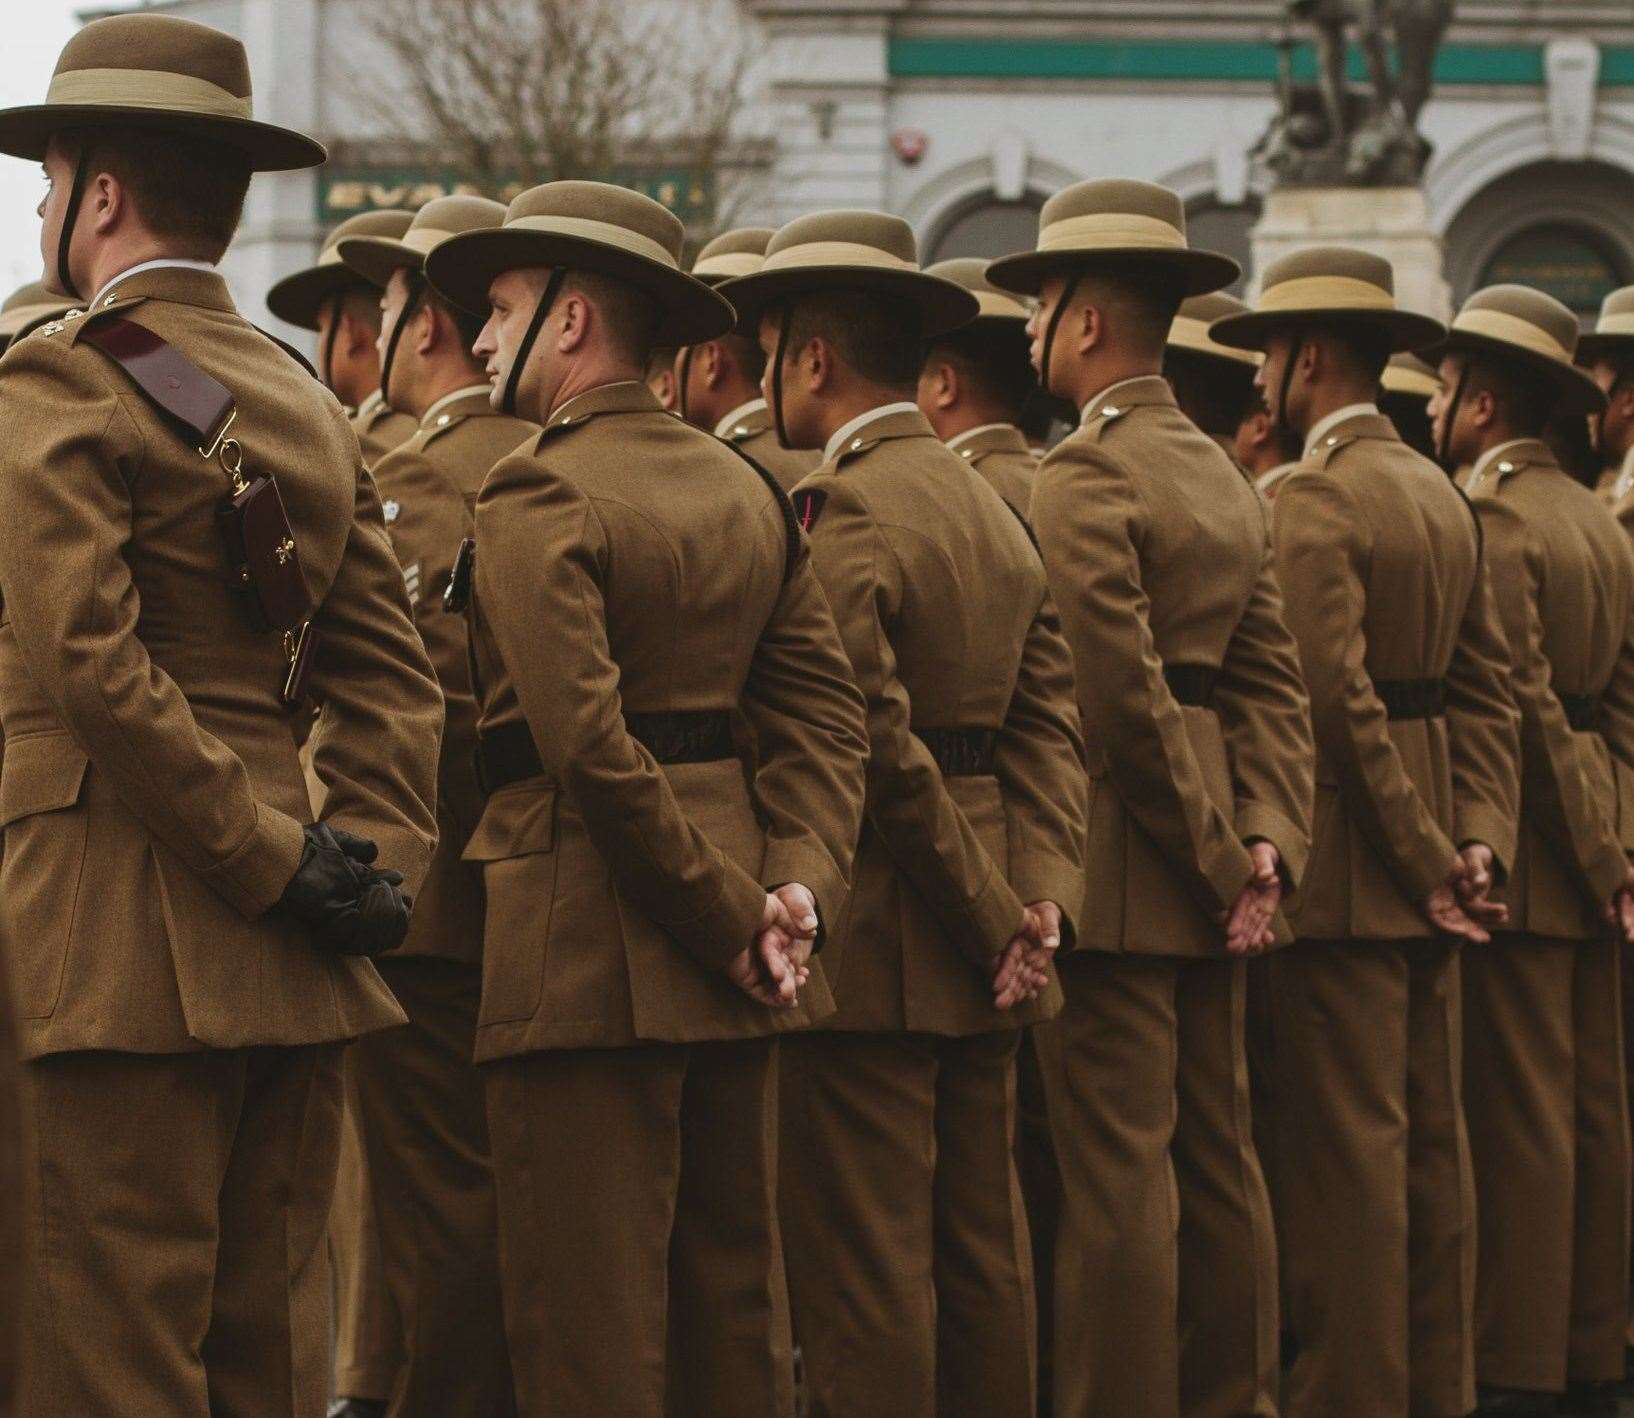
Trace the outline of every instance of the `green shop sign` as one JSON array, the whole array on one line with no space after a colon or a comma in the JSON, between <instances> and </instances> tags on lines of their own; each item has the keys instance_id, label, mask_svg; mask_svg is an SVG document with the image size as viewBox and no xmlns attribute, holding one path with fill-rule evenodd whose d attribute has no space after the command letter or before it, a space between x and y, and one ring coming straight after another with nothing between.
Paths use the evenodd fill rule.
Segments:
<instances>
[{"instance_id":1,"label":"green shop sign","mask_svg":"<svg viewBox=\"0 0 1634 1418\"><path fill-rule=\"evenodd\" d=\"M432 166L389 166L330 164L318 172L317 215L321 225L329 226L364 212L393 208L414 210L431 200L450 195L482 195L508 203L527 185L519 180L504 182L474 182L453 168ZM708 222L715 205L714 175L691 173L683 169L629 169L615 172L609 180L643 193L672 210L688 224Z\"/></svg>"}]
</instances>

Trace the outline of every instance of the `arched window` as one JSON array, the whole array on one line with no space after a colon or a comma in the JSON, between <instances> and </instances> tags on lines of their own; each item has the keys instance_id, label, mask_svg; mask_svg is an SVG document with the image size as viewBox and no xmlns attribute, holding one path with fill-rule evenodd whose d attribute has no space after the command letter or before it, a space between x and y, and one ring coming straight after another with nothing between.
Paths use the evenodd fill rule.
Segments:
<instances>
[{"instance_id":1,"label":"arched window","mask_svg":"<svg viewBox=\"0 0 1634 1418\"><path fill-rule=\"evenodd\" d=\"M1549 223L1530 226L1509 236L1489 259L1481 274L1480 285L1512 283L1535 287L1552 295L1584 318L1595 316L1605 295L1628 282L1618 255L1609 243L1591 228L1568 223Z\"/></svg>"},{"instance_id":2,"label":"arched window","mask_svg":"<svg viewBox=\"0 0 1634 1418\"><path fill-rule=\"evenodd\" d=\"M1038 234L1038 215L1044 200L1031 194L1017 201L1003 201L987 193L956 210L931 240L922 256L923 264L961 257L993 258L1035 248Z\"/></svg>"}]
</instances>

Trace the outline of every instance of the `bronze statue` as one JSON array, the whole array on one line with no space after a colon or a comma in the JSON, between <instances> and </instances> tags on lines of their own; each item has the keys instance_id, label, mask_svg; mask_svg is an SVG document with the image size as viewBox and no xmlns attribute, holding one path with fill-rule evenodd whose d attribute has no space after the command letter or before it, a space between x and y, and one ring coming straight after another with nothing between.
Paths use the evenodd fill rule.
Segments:
<instances>
[{"instance_id":1,"label":"bronze statue","mask_svg":"<svg viewBox=\"0 0 1634 1418\"><path fill-rule=\"evenodd\" d=\"M1286 0L1289 23L1309 23L1315 30L1318 78L1314 89L1294 84L1291 57L1295 42L1290 28L1281 42L1278 115L1256 149L1284 186L1351 186L1416 185L1431 150L1415 126L1431 89L1434 56L1452 16L1454 0ZM1347 83L1348 41L1353 30L1362 59L1367 88L1359 91Z\"/></svg>"}]
</instances>

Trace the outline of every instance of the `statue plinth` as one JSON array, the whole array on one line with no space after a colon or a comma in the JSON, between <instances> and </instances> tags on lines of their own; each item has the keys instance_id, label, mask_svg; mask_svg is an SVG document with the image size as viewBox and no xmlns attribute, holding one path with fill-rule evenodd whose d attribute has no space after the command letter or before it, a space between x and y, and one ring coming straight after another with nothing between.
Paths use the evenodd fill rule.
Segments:
<instances>
[{"instance_id":1,"label":"statue plinth","mask_svg":"<svg viewBox=\"0 0 1634 1418\"><path fill-rule=\"evenodd\" d=\"M1267 197L1261 218L1251 233L1255 288L1251 294L1257 296L1259 276L1272 261L1307 246L1331 244L1358 247L1388 260L1394 270L1397 302L1400 307L1446 321L1451 313L1450 291L1443 274L1442 242L1430 224L1423 194L1418 187L1295 187L1276 190Z\"/></svg>"}]
</instances>

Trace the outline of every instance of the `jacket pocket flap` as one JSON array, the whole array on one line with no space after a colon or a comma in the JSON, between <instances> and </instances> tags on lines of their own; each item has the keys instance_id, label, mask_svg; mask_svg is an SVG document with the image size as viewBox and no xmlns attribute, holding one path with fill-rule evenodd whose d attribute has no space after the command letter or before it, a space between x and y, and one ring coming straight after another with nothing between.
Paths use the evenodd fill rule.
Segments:
<instances>
[{"instance_id":1,"label":"jacket pocket flap","mask_svg":"<svg viewBox=\"0 0 1634 1418\"><path fill-rule=\"evenodd\" d=\"M78 803L89 758L68 733L39 733L6 742L0 764L0 828L32 814L60 810Z\"/></svg>"},{"instance_id":2,"label":"jacket pocket flap","mask_svg":"<svg viewBox=\"0 0 1634 1418\"><path fill-rule=\"evenodd\" d=\"M489 799L483 814L462 855L465 861L483 862L551 852L554 848L557 791L552 788L542 788L536 783L524 783L502 789Z\"/></svg>"}]
</instances>

